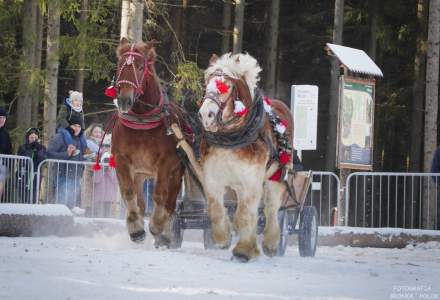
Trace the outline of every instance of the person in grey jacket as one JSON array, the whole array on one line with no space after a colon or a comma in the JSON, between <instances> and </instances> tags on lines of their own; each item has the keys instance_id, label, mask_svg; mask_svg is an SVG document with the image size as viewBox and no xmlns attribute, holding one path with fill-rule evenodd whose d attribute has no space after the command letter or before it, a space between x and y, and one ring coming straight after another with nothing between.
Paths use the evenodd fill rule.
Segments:
<instances>
[{"instance_id":1,"label":"person in grey jacket","mask_svg":"<svg viewBox=\"0 0 440 300\"><path fill-rule=\"evenodd\" d=\"M84 169L83 165L77 164L59 162L55 169L55 178L54 186L56 194L56 203L61 203L66 205L71 209L76 206L80 193L80 180ZM66 129L72 137L72 144L68 145L67 144L61 132L57 133L50 142L47 149L47 157L53 159L71 161L83 161L84 148L81 144L80 140L82 133L81 122L80 118L76 116L72 116L69 120L69 125Z\"/></svg>"}]
</instances>

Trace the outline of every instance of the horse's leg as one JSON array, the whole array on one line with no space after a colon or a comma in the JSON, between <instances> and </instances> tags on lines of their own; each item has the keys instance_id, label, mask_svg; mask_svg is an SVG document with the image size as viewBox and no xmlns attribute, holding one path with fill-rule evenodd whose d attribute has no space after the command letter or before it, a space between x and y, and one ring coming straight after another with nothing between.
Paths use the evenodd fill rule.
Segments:
<instances>
[{"instance_id":1,"label":"horse's leg","mask_svg":"<svg viewBox=\"0 0 440 300\"><path fill-rule=\"evenodd\" d=\"M143 191L144 186L145 176L144 174L136 174L135 177L136 194L137 202L140 212L142 216L145 216L145 203Z\"/></svg>"},{"instance_id":2,"label":"horse's leg","mask_svg":"<svg viewBox=\"0 0 440 300\"><path fill-rule=\"evenodd\" d=\"M286 189L284 185L278 182L267 180L265 185L264 206L264 212L266 221L264 230L263 235L263 246L262 244L263 251L267 256L272 257L276 255L277 251L278 244L280 236L280 231L278 219L278 211L280 207L282 201L282 197Z\"/></svg>"},{"instance_id":3,"label":"horse's leg","mask_svg":"<svg viewBox=\"0 0 440 300\"><path fill-rule=\"evenodd\" d=\"M221 191L214 193L210 190L211 193L207 193L208 208L208 212L210 219L212 228L212 232L213 238L217 246L222 249L228 249L231 243L231 224L223 202L223 192Z\"/></svg>"},{"instance_id":4,"label":"horse's leg","mask_svg":"<svg viewBox=\"0 0 440 300\"><path fill-rule=\"evenodd\" d=\"M119 184L121 195L125 202L127 207L126 220L128 232L132 241L139 242L145 240L144 218L142 213L138 206L136 194L137 192L137 187L135 183L135 179L133 173L130 171L128 163L120 163L117 169L117 176Z\"/></svg>"},{"instance_id":5,"label":"horse's leg","mask_svg":"<svg viewBox=\"0 0 440 300\"><path fill-rule=\"evenodd\" d=\"M182 178L184 169L178 162L176 167L172 168L165 166L158 171L155 183L153 195L154 207L151 217L150 216L149 229L155 239L155 246L169 246L170 240L170 218L175 209L177 197L180 191Z\"/></svg>"},{"instance_id":6,"label":"horse's leg","mask_svg":"<svg viewBox=\"0 0 440 300\"><path fill-rule=\"evenodd\" d=\"M233 251L233 255L240 260L246 262L258 256L259 252L256 241L256 229L258 213L258 206L263 193L262 183L261 186L254 186L248 185L244 186L239 189L235 189L237 194L238 200L237 209L234 218L234 225L240 237L238 242Z\"/></svg>"}]
</instances>

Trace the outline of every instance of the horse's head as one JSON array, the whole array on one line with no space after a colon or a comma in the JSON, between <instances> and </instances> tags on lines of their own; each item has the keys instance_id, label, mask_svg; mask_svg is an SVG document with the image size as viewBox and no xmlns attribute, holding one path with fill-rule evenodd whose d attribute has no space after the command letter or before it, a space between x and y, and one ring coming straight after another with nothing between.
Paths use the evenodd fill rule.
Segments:
<instances>
[{"instance_id":1,"label":"horse's head","mask_svg":"<svg viewBox=\"0 0 440 300\"><path fill-rule=\"evenodd\" d=\"M154 63L156 55L152 42L145 43L141 42L130 44L126 38L122 38L119 46L117 50L118 63L117 64L116 82L117 96L117 102L119 111L123 113L127 113L138 99L144 95L147 86L150 78L154 76Z\"/></svg>"},{"instance_id":2,"label":"horse's head","mask_svg":"<svg viewBox=\"0 0 440 300\"><path fill-rule=\"evenodd\" d=\"M202 104L199 110L199 117L205 130L215 132L224 127L235 118L239 119L245 116L251 105L254 94L254 90L259 79L258 74L261 70L256 60L248 54L239 54L233 55L229 53L219 58L214 54L210 60L210 66L205 72L205 77L206 89Z\"/></svg>"}]
</instances>

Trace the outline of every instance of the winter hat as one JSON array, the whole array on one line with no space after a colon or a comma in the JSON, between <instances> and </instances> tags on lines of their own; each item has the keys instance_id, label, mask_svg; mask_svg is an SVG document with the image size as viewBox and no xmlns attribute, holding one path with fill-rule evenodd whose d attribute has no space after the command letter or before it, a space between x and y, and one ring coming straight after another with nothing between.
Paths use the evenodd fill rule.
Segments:
<instances>
[{"instance_id":1,"label":"winter hat","mask_svg":"<svg viewBox=\"0 0 440 300\"><path fill-rule=\"evenodd\" d=\"M69 91L69 98L66 99L66 103L74 110L77 112L81 112L82 110L83 98L83 94L77 91L71 91L73 90ZM72 106L73 100L77 100L81 102L81 106L79 107L74 107Z\"/></svg>"},{"instance_id":2,"label":"winter hat","mask_svg":"<svg viewBox=\"0 0 440 300\"><path fill-rule=\"evenodd\" d=\"M40 136L40 130L39 132L38 128L32 127L30 129L29 127L26 131L26 135L27 137L32 134L37 134L35 135Z\"/></svg>"},{"instance_id":3,"label":"winter hat","mask_svg":"<svg viewBox=\"0 0 440 300\"><path fill-rule=\"evenodd\" d=\"M7 112L4 108L0 107L0 116L2 116L6 117L7 116Z\"/></svg>"},{"instance_id":4,"label":"winter hat","mask_svg":"<svg viewBox=\"0 0 440 300\"><path fill-rule=\"evenodd\" d=\"M69 125L73 125L78 124L76 125L81 125L82 123L81 117L78 115L76 115L74 114L69 117L67 121L68 121Z\"/></svg>"}]
</instances>

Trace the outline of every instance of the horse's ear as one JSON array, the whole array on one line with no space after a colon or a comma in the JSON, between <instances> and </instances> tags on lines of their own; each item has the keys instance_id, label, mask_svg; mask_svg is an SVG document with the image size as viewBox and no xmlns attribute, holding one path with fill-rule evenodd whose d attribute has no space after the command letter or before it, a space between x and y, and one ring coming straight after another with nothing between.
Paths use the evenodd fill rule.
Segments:
<instances>
[{"instance_id":1,"label":"horse's ear","mask_svg":"<svg viewBox=\"0 0 440 300\"><path fill-rule=\"evenodd\" d=\"M129 41L126 37L122 37L120 41L120 46L123 46L129 43Z\"/></svg>"},{"instance_id":2,"label":"horse's ear","mask_svg":"<svg viewBox=\"0 0 440 300\"><path fill-rule=\"evenodd\" d=\"M155 50L154 45L158 43L156 40L152 40L146 43L143 43L140 49L143 53L146 58L150 61L155 61L156 57L156 53Z\"/></svg>"},{"instance_id":3,"label":"horse's ear","mask_svg":"<svg viewBox=\"0 0 440 300\"><path fill-rule=\"evenodd\" d=\"M240 57L238 54L235 61L238 65L240 62Z\"/></svg>"},{"instance_id":4,"label":"horse's ear","mask_svg":"<svg viewBox=\"0 0 440 300\"><path fill-rule=\"evenodd\" d=\"M116 51L116 53L119 60L120 57L120 52L123 47L129 44L129 40L127 39L128 38L122 37L120 41L120 43Z\"/></svg>"},{"instance_id":5,"label":"horse's ear","mask_svg":"<svg viewBox=\"0 0 440 300\"><path fill-rule=\"evenodd\" d=\"M218 56L214 53L214 55L213 53L209 61L210 66L214 65L217 61L218 60Z\"/></svg>"}]
</instances>

